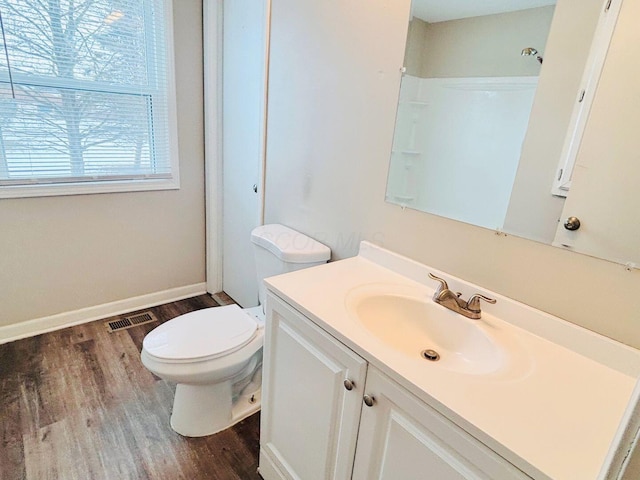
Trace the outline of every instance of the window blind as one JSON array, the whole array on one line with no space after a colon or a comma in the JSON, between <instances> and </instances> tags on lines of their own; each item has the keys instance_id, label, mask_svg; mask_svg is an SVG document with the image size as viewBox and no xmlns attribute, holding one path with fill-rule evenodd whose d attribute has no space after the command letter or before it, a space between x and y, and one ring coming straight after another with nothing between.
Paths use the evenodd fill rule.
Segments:
<instances>
[{"instance_id":1,"label":"window blind","mask_svg":"<svg viewBox=\"0 0 640 480\"><path fill-rule=\"evenodd\" d=\"M0 0L5 51L0 52L0 186L155 179L171 177L168 95L167 54L165 34L165 8L161 0Z\"/></svg>"}]
</instances>

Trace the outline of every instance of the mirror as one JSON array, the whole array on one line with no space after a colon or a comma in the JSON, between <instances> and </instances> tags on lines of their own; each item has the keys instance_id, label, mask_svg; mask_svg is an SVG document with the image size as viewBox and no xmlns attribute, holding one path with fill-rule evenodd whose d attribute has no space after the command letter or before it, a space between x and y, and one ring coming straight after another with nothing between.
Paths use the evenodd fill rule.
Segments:
<instances>
[{"instance_id":1,"label":"mirror","mask_svg":"<svg viewBox=\"0 0 640 480\"><path fill-rule=\"evenodd\" d=\"M610 251L608 246L584 247L588 242L575 241L587 230L594 231L593 224L581 230L567 231L565 205L573 203L572 191L582 189L575 185L558 190L558 182L572 160L567 152L576 155L620 6L606 18L601 0L496 0L491 2L427 0L413 0L388 178L386 198L388 202L622 263L640 263L640 248Z\"/></svg>"}]
</instances>

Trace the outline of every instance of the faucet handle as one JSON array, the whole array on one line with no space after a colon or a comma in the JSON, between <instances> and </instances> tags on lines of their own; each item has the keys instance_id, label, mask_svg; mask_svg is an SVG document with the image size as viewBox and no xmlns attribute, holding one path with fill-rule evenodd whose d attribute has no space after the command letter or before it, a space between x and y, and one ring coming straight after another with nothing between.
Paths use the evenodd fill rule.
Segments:
<instances>
[{"instance_id":1,"label":"faucet handle","mask_svg":"<svg viewBox=\"0 0 640 480\"><path fill-rule=\"evenodd\" d=\"M480 304L480 300L483 300L491 304L495 304L497 299L490 298L485 296L481 294L475 294L470 297L467 303L467 309L475 313L480 313L481 311Z\"/></svg>"},{"instance_id":2,"label":"faucet handle","mask_svg":"<svg viewBox=\"0 0 640 480\"><path fill-rule=\"evenodd\" d=\"M439 282L440 282L440 284L436 291L434 296L436 296L441 292L445 290L448 290L448 286L447 282L443 279L436 276L429 272L429 274L428 274L430 278Z\"/></svg>"}]
</instances>

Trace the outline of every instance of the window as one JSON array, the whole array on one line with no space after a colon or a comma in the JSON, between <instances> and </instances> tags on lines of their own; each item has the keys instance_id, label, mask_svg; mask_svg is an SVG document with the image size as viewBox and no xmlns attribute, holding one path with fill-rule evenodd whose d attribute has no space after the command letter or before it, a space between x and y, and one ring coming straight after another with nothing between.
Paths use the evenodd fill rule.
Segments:
<instances>
[{"instance_id":1,"label":"window","mask_svg":"<svg viewBox=\"0 0 640 480\"><path fill-rule=\"evenodd\" d=\"M0 0L0 8L3 46L0 50L0 197L30 196L173 188L178 187L176 145L173 106L170 30L168 23L170 1L157 0Z\"/></svg>"}]
</instances>

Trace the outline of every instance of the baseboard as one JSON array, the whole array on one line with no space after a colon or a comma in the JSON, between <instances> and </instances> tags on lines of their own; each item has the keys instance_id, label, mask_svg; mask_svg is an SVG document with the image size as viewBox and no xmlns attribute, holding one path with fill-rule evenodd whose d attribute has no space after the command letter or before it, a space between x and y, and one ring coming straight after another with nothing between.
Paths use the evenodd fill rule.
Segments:
<instances>
[{"instance_id":1,"label":"baseboard","mask_svg":"<svg viewBox=\"0 0 640 480\"><path fill-rule=\"evenodd\" d=\"M0 327L0 344L84 323L163 304L206 293L206 283L200 283L191 285L180 287L103 304L35 319Z\"/></svg>"}]
</instances>

